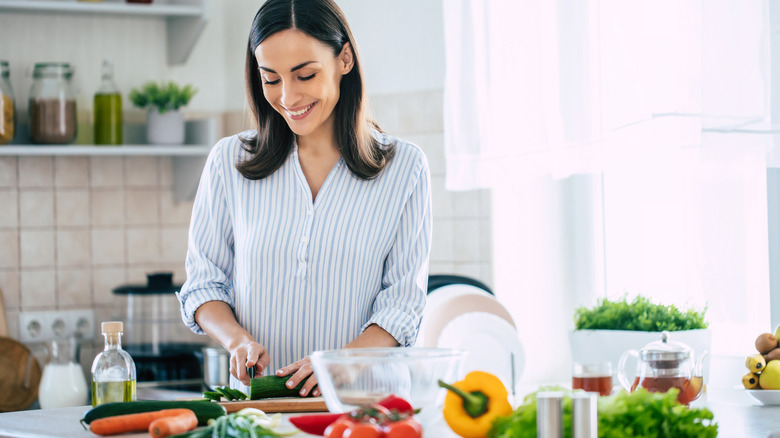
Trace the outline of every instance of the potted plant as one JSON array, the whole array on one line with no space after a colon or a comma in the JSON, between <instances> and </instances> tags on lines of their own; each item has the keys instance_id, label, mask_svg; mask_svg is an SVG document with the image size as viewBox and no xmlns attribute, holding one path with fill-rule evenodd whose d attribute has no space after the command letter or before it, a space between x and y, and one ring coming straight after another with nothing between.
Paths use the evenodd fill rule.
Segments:
<instances>
[{"instance_id":1,"label":"potted plant","mask_svg":"<svg viewBox=\"0 0 780 438\"><path fill-rule=\"evenodd\" d=\"M184 144L184 117L180 109L188 104L191 99L198 91L190 85L180 86L173 82L163 82L158 84L150 80L140 88L131 90L129 97L133 104L138 107L147 110L147 141L152 144Z\"/></svg>"},{"instance_id":2,"label":"potted plant","mask_svg":"<svg viewBox=\"0 0 780 438\"><path fill-rule=\"evenodd\" d=\"M576 308L574 317L575 329L570 336L572 358L574 362L589 363L612 362L614 382L619 371L617 366L621 356L628 350L639 350L648 344L661 339L661 332L666 331L670 332L670 340L686 344L692 348L696 357L707 351L711 353L711 331L705 318L706 308L702 310L688 309L682 310L673 305L665 305L653 303L647 298L638 296L629 302L626 297L613 301L601 298L593 308ZM706 383L709 373L709 353L703 361L704 380ZM626 375L634 376L636 361L628 361Z\"/></svg>"}]
</instances>

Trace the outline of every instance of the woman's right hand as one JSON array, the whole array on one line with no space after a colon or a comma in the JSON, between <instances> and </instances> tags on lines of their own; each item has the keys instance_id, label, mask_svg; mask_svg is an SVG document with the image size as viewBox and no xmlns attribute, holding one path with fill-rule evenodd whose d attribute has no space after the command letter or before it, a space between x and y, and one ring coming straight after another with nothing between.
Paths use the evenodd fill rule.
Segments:
<instances>
[{"instance_id":1,"label":"woman's right hand","mask_svg":"<svg viewBox=\"0 0 780 438\"><path fill-rule=\"evenodd\" d=\"M249 337L237 343L235 346L228 349L230 353L230 373L245 385L250 387L250 378L246 368L255 366L256 375L260 375L270 363L270 357L266 348Z\"/></svg>"}]
</instances>

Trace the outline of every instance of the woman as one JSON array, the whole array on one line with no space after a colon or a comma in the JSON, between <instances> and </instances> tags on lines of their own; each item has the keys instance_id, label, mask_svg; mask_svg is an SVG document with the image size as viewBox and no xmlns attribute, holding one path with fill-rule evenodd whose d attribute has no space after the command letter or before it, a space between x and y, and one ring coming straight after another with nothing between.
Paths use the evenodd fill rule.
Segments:
<instances>
[{"instance_id":1,"label":"woman","mask_svg":"<svg viewBox=\"0 0 780 438\"><path fill-rule=\"evenodd\" d=\"M196 333L206 333L230 351L231 386L245 390L250 381L247 366L263 373L290 376L288 387L304 382L300 395L320 395L309 359L311 351L337 348L413 346L425 301L431 226L430 179L426 157L416 146L375 130L368 120L359 60L350 29L342 12L332 0L268 0L257 12L250 31L245 72L249 97L258 129L220 140L209 155L194 203L186 264L187 280L179 294L184 322Z\"/></svg>"}]
</instances>

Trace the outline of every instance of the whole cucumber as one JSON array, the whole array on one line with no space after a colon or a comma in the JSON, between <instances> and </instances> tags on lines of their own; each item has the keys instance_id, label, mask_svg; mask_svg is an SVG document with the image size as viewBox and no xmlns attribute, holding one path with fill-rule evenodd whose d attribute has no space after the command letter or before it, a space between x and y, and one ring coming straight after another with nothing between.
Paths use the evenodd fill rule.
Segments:
<instances>
[{"instance_id":1,"label":"whole cucumber","mask_svg":"<svg viewBox=\"0 0 780 438\"><path fill-rule=\"evenodd\" d=\"M299 392L303 386L304 381L300 383L294 388L289 388L285 385L291 376L281 377L270 375L257 378L252 378L250 385L250 399L255 400L267 398L286 397L293 397L300 396Z\"/></svg>"},{"instance_id":2,"label":"whole cucumber","mask_svg":"<svg viewBox=\"0 0 780 438\"><path fill-rule=\"evenodd\" d=\"M207 401L132 401L130 402L119 402L102 404L89 410L81 421L88 424L97 419L120 415L157 411L167 409L183 408L192 410L196 415L199 425L206 425L209 419L214 419L226 415L226 409L221 405Z\"/></svg>"}]
</instances>

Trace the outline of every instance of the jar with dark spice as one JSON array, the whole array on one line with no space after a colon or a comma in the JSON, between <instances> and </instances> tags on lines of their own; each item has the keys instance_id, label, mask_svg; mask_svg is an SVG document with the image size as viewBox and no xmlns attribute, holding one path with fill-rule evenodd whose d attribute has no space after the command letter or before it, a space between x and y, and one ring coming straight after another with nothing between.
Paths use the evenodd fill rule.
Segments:
<instances>
[{"instance_id":1,"label":"jar with dark spice","mask_svg":"<svg viewBox=\"0 0 780 438\"><path fill-rule=\"evenodd\" d=\"M72 142L76 138L77 126L76 101L72 83L73 69L68 63L36 63L33 72L33 84L30 92L29 105L29 120L30 136L33 142L43 144L64 144Z\"/></svg>"},{"instance_id":2,"label":"jar with dark spice","mask_svg":"<svg viewBox=\"0 0 780 438\"><path fill-rule=\"evenodd\" d=\"M0 61L0 145L9 143L13 139L15 131L15 101L9 77L9 65L7 61Z\"/></svg>"}]
</instances>

